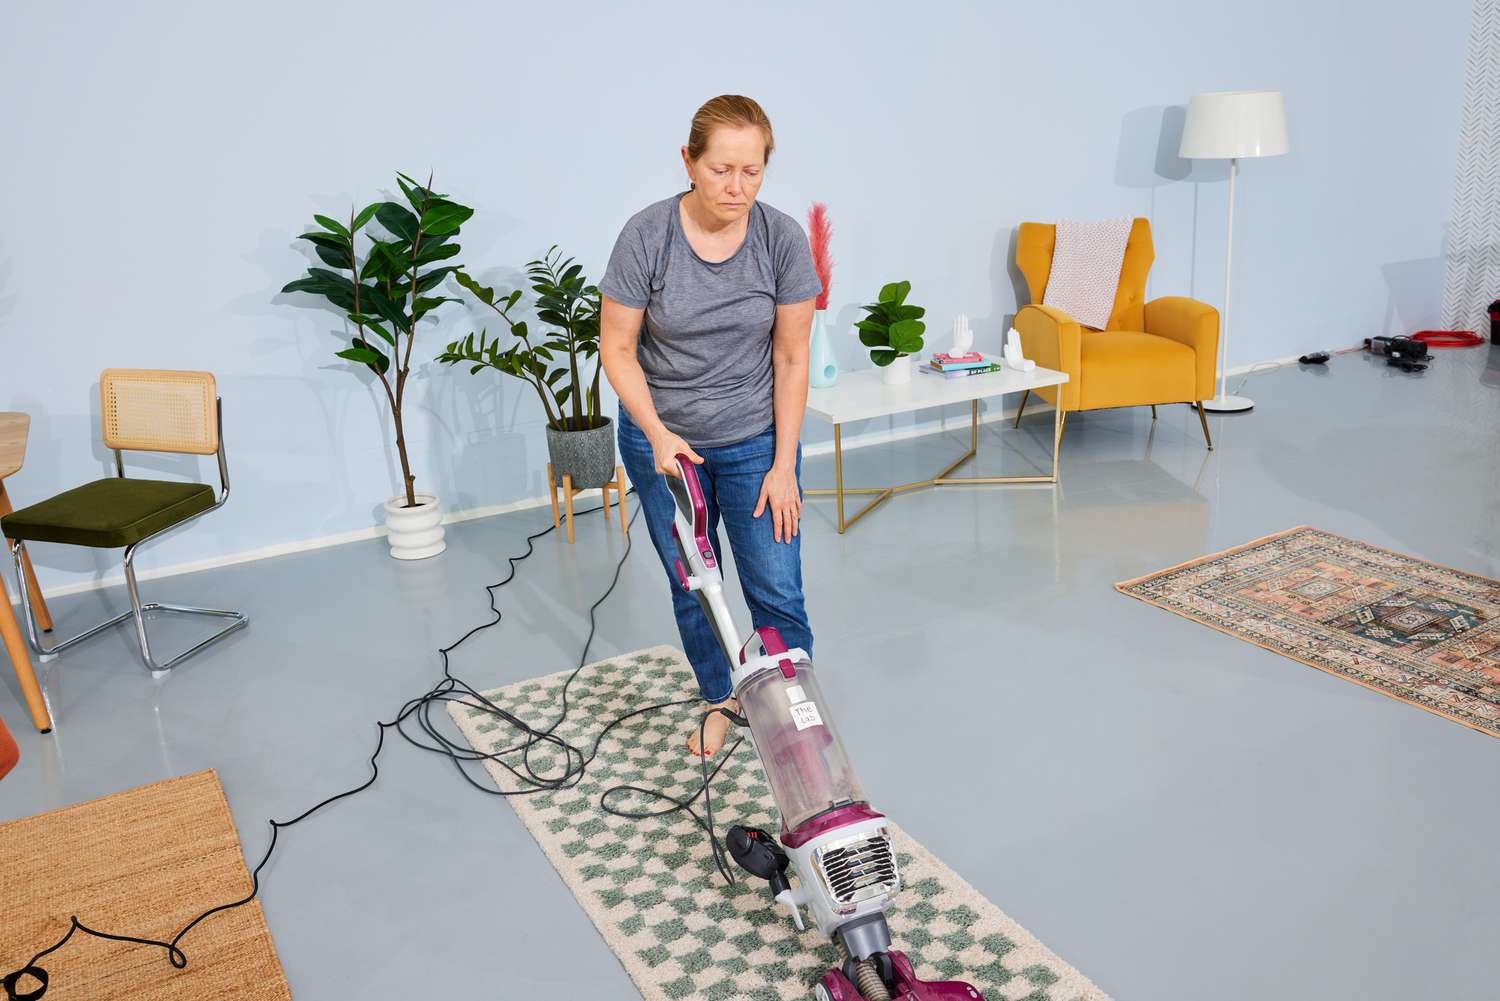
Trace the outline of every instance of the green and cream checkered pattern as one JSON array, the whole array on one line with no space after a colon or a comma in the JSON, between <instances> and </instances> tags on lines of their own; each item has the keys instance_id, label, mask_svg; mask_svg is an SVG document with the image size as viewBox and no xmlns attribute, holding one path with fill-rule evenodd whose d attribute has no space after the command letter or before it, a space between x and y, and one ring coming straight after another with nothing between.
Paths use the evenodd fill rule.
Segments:
<instances>
[{"instance_id":1,"label":"green and cream checkered pattern","mask_svg":"<svg viewBox=\"0 0 1500 1001\"><path fill-rule=\"evenodd\" d=\"M611 816L598 806L604 789L630 783L686 797L701 783L701 771L681 743L699 710L688 704L633 719L612 730L578 786L509 800L648 1001L776 1001L809 1000L816 978L837 959L835 948L811 929L800 934L781 910L772 907L764 883L738 871L736 885L727 887L716 871L703 832L683 813L639 821ZM969 980L991 1001L1107 1001L1106 996L899 829L892 827L904 885L889 916L896 948L906 951L920 978ZM697 692L690 666L678 650L662 646L587 665L568 691L572 709L557 735L587 749L602 722L644 705L691 697ZM732 822L776 830L773 799L758 759L748 743L738 749L713 784L715 819L721 833ZM554 720L567 671L489 691L486 696L536 725ZM487 714L450 702L449 710L470 744L493 752L515 743L516 733ZM538 772L555 775L563 766L562 755L539 750L530 761ZM517 780L498 765L487 763L500 788L518 788ZM622 794L610 800L617 809L644 809L654 805Z\"/></svg>"}]
</instances>

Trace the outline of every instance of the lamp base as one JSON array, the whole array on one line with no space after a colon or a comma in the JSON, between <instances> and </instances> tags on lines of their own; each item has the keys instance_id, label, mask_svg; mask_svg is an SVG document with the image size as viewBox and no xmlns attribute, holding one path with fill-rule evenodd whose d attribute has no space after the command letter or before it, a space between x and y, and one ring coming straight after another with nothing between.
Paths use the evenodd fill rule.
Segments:
<instances>
[{"instance_id":1,"label":"lamp base","mask_svg":"<svg viewBox=\"0 0 1500 1001\"><path fill-rule=\"evenodd\" d=\"M1203 409L1211 413L1233 413L1250 411L1254 406L1254 401L1246 397L1234 395L1220 395L1202 402Z\"/></svg>"}]
</instances>

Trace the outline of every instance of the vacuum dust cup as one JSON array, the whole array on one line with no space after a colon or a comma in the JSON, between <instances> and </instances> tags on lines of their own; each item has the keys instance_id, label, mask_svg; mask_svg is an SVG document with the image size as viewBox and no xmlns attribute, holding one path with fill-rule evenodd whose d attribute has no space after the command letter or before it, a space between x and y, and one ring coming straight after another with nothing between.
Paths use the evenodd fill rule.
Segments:
<instances>
[{"instance_id":1,"label":"vacuum dust cup","mask_svg":"<svg viewBox=\"0 0 1500 1001\"><path fill-rule=\"evenodd\" d=\"M791 677L774 668L762 671L742 681L737 692L742 714L748 719L785 831L796 831L812 819L838 807L863 802L863 793L828 712L810 662L797 663Z\"/></svg>"}]
</instances>

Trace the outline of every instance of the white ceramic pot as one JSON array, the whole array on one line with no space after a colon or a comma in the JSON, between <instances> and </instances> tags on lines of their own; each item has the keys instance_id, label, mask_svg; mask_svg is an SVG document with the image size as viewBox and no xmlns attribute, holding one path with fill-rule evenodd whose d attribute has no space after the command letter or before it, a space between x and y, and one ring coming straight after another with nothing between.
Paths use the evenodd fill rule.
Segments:
<instances>
[{"instance_id":1,"label":"white ceramic pot","mask_svg":"<svg viewBox=\"0 0 1500 1001\"><path fill-rule=\"evenodd\" d=\"M394 559L417 560L437 555L446 549L440 501L436 495L418 492L415 496L418 503L415 507L406 507L406 496L402 494L388 500L384 505L390 554Z\"/></svg>"},{"instance_id":2,"label":"white ceramic pot","mask_svg":"<svg viewBox=\"0 0 1500 1001\"><path fill-rule=\"evenodd\" d=\"M887 385L903 385L910 383L911 377L910 355L900 355L889 364L882 369L882 382Z\"/></svg>"}]
</instances>

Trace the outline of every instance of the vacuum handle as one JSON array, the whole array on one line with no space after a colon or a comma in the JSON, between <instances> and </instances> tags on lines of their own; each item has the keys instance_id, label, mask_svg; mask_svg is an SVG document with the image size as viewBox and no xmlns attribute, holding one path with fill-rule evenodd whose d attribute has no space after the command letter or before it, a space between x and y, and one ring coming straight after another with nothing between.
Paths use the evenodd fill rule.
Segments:
<instances>
[{"instance_id":1,"label":"vacuum handle","mask_svg":"<svg viewBox=\"0 0 1500 1001\"><path fill-rule=\"evenodd\" d=\"M691 563L700 563L703 568L717 572L717 560L708 536L708 512L706 499L695 465L685 453L677 453L678 476L663 476L673 496L679 516L674 525L679 542Z\"/></svg>"},{"instance_id":2,"label":"vacuum handle","mask_svg":"<svg viewBox=\"0 0 1500 1001\"><path fill-rule=\"evenodd\" d=\"M696 529L701 524L706 524L707 518L706 503L703 502L701 486L698 482L695 464L683 453L678 453L675 458L678 469L677 477L668 475L664 477L677 505L685 520ZM687 482L690 475L695 489L690 489ZM700 521L700 507L702 508Z\"/></svg>"},{"instance_id":3,"label":"vacuum handle","mask_svg":"<svg viewBox=\"0 0 1500 1001\"><path fill-rule=\"evenodd\" d=\"M696 467L686 453L677 453L676 458L679 476L663 475L676 507L672 527L672 536L679 553L674 569L678 585L685 591L696 593L726 658L732 663L741 643L722 591L722 577L715 550L710 540L709 516L706 498Z\"/></svg>"}]
</instances>

